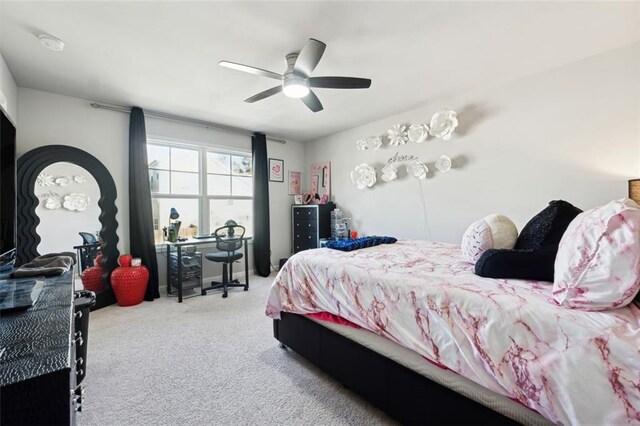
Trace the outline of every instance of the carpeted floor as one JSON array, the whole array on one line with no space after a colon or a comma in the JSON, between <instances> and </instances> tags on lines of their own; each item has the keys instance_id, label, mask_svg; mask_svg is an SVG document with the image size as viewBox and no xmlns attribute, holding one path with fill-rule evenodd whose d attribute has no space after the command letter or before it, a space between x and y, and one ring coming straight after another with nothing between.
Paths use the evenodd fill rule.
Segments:
<instances>
[{"instance_id":1,"label":"carpeted floor","mask_svg":"<svg viewBox=\"0 0 640 426\"><path fill-rule=\"evenodd\" d=\"M272 321L263 314L267 293L273 278L252 277L250 290L233 289L226 300L216 293L187 299L180 305L175 298L162 297L154 302L126 308L111 306L92 313L90 319L88 371L85 381L85 402L78 418L78 425L223 425L256 424L300 425L305 424L334 425L393 424L391 419L292 351L280 349L272 335Z\"/></svg>"}]
</instances>

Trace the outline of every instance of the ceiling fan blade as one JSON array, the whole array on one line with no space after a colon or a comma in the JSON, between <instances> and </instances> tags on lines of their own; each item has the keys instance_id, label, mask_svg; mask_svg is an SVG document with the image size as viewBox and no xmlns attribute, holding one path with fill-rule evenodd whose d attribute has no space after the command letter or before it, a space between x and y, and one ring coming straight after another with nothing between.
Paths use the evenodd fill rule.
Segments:
<instances>
[{"instance_id":1,"label":"ceiling fan blade","mask_svg":"<svg viewBox=\"0 0 640 426\"><path fill-rule=\"evenodd\" d=\"M293 72L308 77L318 64L323 55L326 45L326 44L311 37L305 45L299 54L293 68Z\"/></svg>"},{"instance_id":2,"label":"ceiling fan blade","mask_svg":"<svg viewBox=\"0 0 640 426\"><path fill-rule=\"evenodd\" d=\"M318 112L323 110L323 107L320 101L313 91L310 91L308 95L302 98L301 99L306 106L314 112Z\"/></svg>"},{"instance_id":3,"label":"ceiling fan blade","mask_svg":"<svg viewBox=\"0 0 640 426\"><path fill-rule=\"evenodd\" d=\"M220 61L218 65L228 68L244 72L267 77L275 79L281 80L283 76L274 72L250 66L232 62L226 61Z\"/></svg>"},{"instance_id":4,"label":"ceiling fan blade","mask_svg":"<svg viewBox=\"0 0 640 426\"><path fill-rule=\"evenodd\" d=\"M309 78L309 84L311 87L320 88L343 89L365 89L371 87L371 80L369 79L350 77L344 77L328 76L326 77L313 77Z\"/></svg>"},{"instance_id":5,"label":"ceiling fan blade","mask_svg":"<svg viewBox=\"0 0 640 426\"><path fill-rule=\"evenodd\" d=\"M245 100L244 102L249 103L253 103L257 101L261 100L274 95L281 92L282 90L282 85L279 85L259 93Z\"/></svg>"}]
</instances>

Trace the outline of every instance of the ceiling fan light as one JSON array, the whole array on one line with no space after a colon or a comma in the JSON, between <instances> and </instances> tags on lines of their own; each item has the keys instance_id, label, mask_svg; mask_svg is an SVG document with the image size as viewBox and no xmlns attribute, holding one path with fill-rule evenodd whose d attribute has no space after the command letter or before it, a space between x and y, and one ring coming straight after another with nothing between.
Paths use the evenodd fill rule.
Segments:
<instances>
[{"instance_id":1,"label":"ceiling fan light","mask_svg":"<svg viewBox=\"0 0 640 426\"><path fill-rule=\"evenodd\" d=\"M283 93L287 96L293 98L302 98L308 95L310 91L308 86L302 83L291 83L283 85Z\"/></svg>"}]
</instances>

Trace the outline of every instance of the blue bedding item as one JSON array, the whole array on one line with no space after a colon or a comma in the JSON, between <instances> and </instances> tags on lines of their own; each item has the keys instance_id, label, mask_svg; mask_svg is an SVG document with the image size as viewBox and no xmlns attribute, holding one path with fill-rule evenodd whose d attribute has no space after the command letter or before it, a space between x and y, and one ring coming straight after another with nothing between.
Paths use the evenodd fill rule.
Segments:
<instances>
[{"instance_id":1,"label":"blue bedding item","mask_svg":"<svg viewBox=\"0 0 640 426\"><path fill-rule=\"evenodd\" d=\"M382 244L390 244L394 243L398 240L394 237L382 236L370 236L353 239L343 240L331 240L326 243L325 247L348 252L359 249L376 246Z\"/></svg>"}]
</instances>

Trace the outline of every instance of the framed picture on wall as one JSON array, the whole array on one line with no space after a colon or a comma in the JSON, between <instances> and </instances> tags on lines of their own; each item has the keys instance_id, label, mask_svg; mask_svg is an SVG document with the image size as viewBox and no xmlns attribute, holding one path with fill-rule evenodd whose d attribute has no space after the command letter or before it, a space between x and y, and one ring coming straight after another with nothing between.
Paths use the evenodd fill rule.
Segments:
<instances>
[{"instance_id":1,"label":"framed picture on wall","mask_svg":"<svg viewBox=\"0 0 640 426\"><path fill-rule=\"evenodd\" d=\"M284 182L284 161L280 159L269 158L269 181L278 182Z\"/></svg>"},{"instance_id":2,"label":"framed picture on wall","mask_svg":"<svg viewBox=\"0 0 640 426\"><path fill-rule=\"evenodd\" d=\"M301 172L297 171L289 171L289 195L297 195L301 194Z\"/></svg>"}]
</instances>

